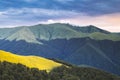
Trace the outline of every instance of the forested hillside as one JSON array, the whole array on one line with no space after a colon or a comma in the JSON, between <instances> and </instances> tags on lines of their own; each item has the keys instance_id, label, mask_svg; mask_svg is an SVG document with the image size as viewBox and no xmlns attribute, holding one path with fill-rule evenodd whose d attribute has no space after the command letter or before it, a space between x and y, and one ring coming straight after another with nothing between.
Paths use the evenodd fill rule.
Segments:
<instances>
[{"instance_id":1,"label":"forested hillside","mask_svg":"<svg viewBox=\"0 0 120 80\"><path fill-rule=\"evenodd\" d=\"M91 68L75 67L70 67L72 66L67 67L63 66L54 68L53 70L50 70L52 71L48 73L44 70L40 70L36 68L29 68L23 65L18 63L19 64L15 64L6 62L0 62L0 80L120 80L120 77L107 73L106 72Z\"/></svg>"}]
</instances>

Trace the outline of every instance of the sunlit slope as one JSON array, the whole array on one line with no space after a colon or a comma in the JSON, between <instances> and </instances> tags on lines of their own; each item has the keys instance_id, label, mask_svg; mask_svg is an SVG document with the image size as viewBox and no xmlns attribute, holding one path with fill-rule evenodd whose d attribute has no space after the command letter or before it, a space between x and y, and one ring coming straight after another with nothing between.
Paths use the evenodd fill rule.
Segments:
<instances>
[{"instance_id":1,"label":"sunlit slope","mask_svg":"<svg viewBox=\"0 0 120 80\"><path fill-rule=\"evenodd\" d=\"M33 56L22 56L10 53L11 52L7 52L0 50L0 61L7 61L13 63L20 63L27 66L27 67L34 68L39 68L41 70L47 70L48 71L55 67L61 66L62 65L51 60L46 59L41 57Z\"/></svg>"}]
</instances>

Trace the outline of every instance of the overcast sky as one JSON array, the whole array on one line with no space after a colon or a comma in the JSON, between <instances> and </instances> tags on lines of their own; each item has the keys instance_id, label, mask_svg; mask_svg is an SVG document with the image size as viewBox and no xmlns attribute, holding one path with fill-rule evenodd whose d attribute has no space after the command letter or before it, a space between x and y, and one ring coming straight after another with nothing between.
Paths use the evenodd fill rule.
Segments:
<instances>
[{"instance_id":1,"label":"overcast sky","mask_svg":"<svg viewBox=\"0 0 120 80\"><path fill-rule=\"evenodd\" d=\"M120 32L120 0L0 0L0 27L11 27L27 25L32 25L42 23L56 23L54 22L68 23L76 25L84 26L87 25L94 25L103 29L114 32Z\"/></svg>"}]
</instances>

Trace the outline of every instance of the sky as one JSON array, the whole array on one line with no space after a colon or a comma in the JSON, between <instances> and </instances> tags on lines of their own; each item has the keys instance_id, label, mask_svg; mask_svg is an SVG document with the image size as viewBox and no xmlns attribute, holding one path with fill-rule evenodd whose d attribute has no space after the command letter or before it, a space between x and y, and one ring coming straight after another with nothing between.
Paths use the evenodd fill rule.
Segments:
<instances>
[{"instance_id":1,"label":"sky","mask_svg":"<svg viewBox=\"0 0 120 80\"><path fill-rule=\"evenodd\" d=\"M94 25L102 29L104 29L113 32L120 32L120 0L0 0L0 28L22 26L27 26L31 25L42 24L58 23L69 23L73 25L85 26L90 25Z\"/></svg>"}]
</instances>

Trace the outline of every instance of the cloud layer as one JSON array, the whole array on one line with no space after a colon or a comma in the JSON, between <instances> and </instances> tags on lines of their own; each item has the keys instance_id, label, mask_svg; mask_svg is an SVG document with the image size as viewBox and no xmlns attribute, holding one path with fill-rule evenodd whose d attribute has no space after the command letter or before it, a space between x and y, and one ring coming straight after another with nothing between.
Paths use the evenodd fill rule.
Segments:
<instances>
[{"instance_id":1,"label":"cloud layer","mask_svg":"<svg viewBox=\"0 0 120 80\"><path fill-rule=\"evenodd\" d=\"M19 26L23 21L23 26L26 22L27 25L32 22L32 23L36 22L36 23L41 21L45 21L51 19L60 19L67 18L71 18L75 16L82 15L81 13L73 12L74 11L59 10L48 9L38 8L23 8L19 9L13 8L9 8L11 9L5 9L7 10L0 11L0 23L3 23L0 25L5 26L13 26L18 24Z\"/></svg>"},{"instance_id":2,"label":"cloud layer","mask_svg":"<svg viewBox=\"0 0 120 80\"><path fill-rule=\"evenodd\" d=\"M52 9L69 10L73 10L78 12L82 12L87 14L90 15L100 15L109 13L113 13L120 12L120 8L119 10L120 5L118 4L120 4L120 0L108 0L110 1L106 0L0 0L0 7L1 5L0 9L16 8L37 8Z\"/></svg>"},{"instance_id":3,"label":"cloud layer","mask_svg":"<svg viewBox=\"0 0 120 80\"><path fill-rule=\"evenodd\" d=\"M7 27L16 26L29 25L33 25L39 23L43 23L48 22L46 23L60 22L65 22L65 23L69 22L70 24L81 25L95 25L107 30L120 32L120 27L119 23L120 19L120 0L82 0L0 0L0 24L1 22L0 27Z\"/></svg>"}]
</instances>

